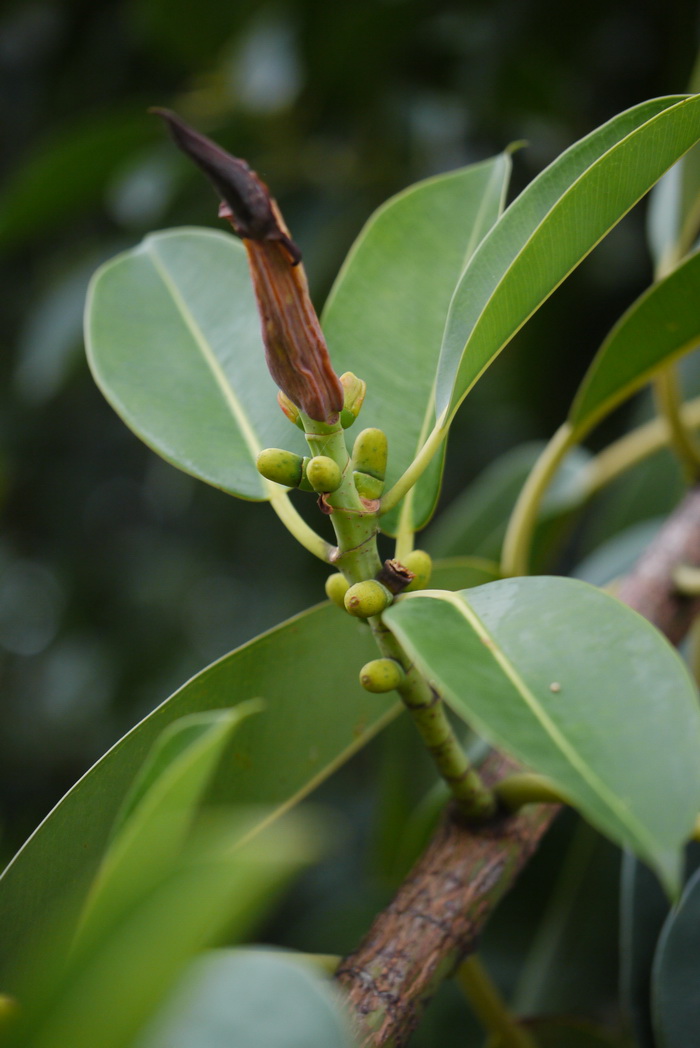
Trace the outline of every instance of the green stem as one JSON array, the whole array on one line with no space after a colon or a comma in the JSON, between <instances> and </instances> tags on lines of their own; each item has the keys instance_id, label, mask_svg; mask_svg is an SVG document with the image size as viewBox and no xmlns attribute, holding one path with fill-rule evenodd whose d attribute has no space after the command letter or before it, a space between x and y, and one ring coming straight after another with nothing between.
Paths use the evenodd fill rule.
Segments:
<instances>
[{"instance_id":1,"label":"green stem","mask_svg":"<svg viewBox=\"0 0 700 1048\"><path fill-rule=\"evenodd\" d=\"M514 773L501 780L493 789L498 799L509 811L516 811L528 803L568 803L553 783L547 777L531 773Z\"/></svg>"},{"instance_id":2,"label":"green stem","mask_svg":"<svg viewBox=\"0 0 700 1048\"><path fill-rule=\"evenodd\" d=\"M468 999L475 1014L488 1033L492 1035L493 1043L502 1048L537 1048L535 1041L517 1022L477 956L472 954L460 966L456 975L456 980Z\"/></svg>"},{"instance_id":3,"label":"green stem","mask_svg":"<svg viewBox=\"0 0 700 1048\"><path fill-rule=\"evenodd\" d=\"M597 455L586 467L584 482L585 497L589 498L629 469L669 444L670 437L666 420L656 417L611 444ZM693 429L700 428L700 397L685 403L682 408L682 416L687 426Z\"/></svg>"},{"instance_id":4,"label":"green stem","mask_svg":"<svg viewBox=\"0 0 700 1048\"><path fill-rule=\"evenodd\" d=\"M668 427L670 444L679 461L687 483L691 484L695 482L700 474L700 454L682 414L682 396L680 392L676 365L671 365L659 373L654 380L654 390L657 407L660 416L665 419Z\"/></svg>"},{"instance_id":5,"label":"green stem","mask_svg":"<svg viewBox=\"0 0 700 1048\"><path fill-rule=\"evenodd\" d=\"M301 517L291 502L286 492L281 489L270 498L271 506L287 529L305 549L326 563L331 563L334 548L312 529Z\"/></svg>"},{"instance_id":6,"label":"green stem","mask_svg":"<svg viewBox=\"0 0 700 1048\"><path fill-rule=\"evenodd\" d=\"M377 617L369 622L382 655L398 660L406 672L405 678L398 690L441 774L447 783L462 813L472 819L482 819L493 814L497 808L494 793L486 788L478 774L471 766L446 715L442 700L413 666L394 637ZM375 578L381 567L376 541L379 503L361 499L355 487L351 460L346 447L344 433L340 424L331 426L314 422L302 414L307 441L313 455L324 455L336 462L342 473L341 485L332 493L323 496L323 502L328 509L338 542L338 547L332 558L351 584Z\"/></svg>"},{"instance_id":7,"label":"green stem","mask_svg":"<svg viewBox=\"0 0 700 1048\"><path fill-rule=\"evenodd\" d=\"M383 515L393 509L404 496L415 484L425 471L448 434L448 428L437 422L419 453L404 473L389 491L382 497L380 514Z\"/></svg>"},{"instance_id":8,"label":"green stem","mask_svg":"<svg viewBox=\"0 0 700 1048\"><path fill-rule=\"evenodd\" d=\"M403 666L406 675L398 691L441 775L447 784L460 811L467 819L484 820L496 812L496 799L493 791L486 787L477 771L472 767L447 716L442 698L411 663L396 639L378 617L369 621L378 647L384 657L395 659Z\"/></svg>"},{"instance_id":9,"label":"green stem","mask_svg":"<svg viewBox=\"0 0 700 1048\"><path fill-rule=\"evenodd\" d=\"M503 548L501 569L504 576L528 575L530 548L542 498L546 492L563 459L575 442L575 432L569 422L565 422L557 431L544 449L528 477L521 491L509 521Z\"/></svg>"}]
</instances>

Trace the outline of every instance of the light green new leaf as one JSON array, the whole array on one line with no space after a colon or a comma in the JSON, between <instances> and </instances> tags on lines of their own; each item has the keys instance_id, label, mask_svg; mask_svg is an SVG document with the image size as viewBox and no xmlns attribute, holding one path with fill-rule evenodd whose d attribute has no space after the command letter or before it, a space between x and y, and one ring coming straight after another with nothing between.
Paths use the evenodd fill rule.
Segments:
<instances>
[{"instance_id":1,"label":"light green new leaf","mask_svg":"<svg viewBox=\"0 0 700 1048\"><path fill-rule=\"evenodd\" d=\"M163 878L180 853L205 790L234 730L248 716L261 710L262 704L251 699L230 710L219 710L186 716L166 728L153 747L126 801L124 811L118 815L113 837L90 891L81 919L76 946L83 951L118 922L127 908Z\"/></svg>"},{"instance_id":2,"label":"light green new leaf","mask_svg":"<svg viewBox=\"0 0 700 1048\"><path fill-rule=\"evenodd\" d=\"M434 384L444 327L452 294L468 260L501 212L511 165L509 156L504 154L481 163L418 183L388 201L372 216L360 234L336 280L323 313L323 325L334 367L340 373L349 369L367 382L367 395L358 426L382 426L389 439L388 489L414 460L434 422ZM415 529L423 526L434 510L442 472L442 455L438 456L409 499L409 513ZM382 519L382 529L395 534L396 511Z\"/></svg>"},{"instance_id":3,"label":"light green new leaf","mask_svg":"<svg viewBox=\"0 0 700 1048\"><path fill-rule=\"evenodd\" d=\"M218 769L208 794L215 802L265 805L272 809L269 820L299 800L368 741L401 707L391 696L370 695L358 682L358 669L377 654L369 629L335 607L326 603L292 619L229 654L198 674L126 735L73 787L27 842L0 879L0 968L6 968L42 914L50 911L58 897L74 890L78 907L95 874L122 803L155 740L168 725L185 715L234 706L257 696L265 700L265 712L242 722ZM5 986L11 990L15 973L6 972Z\"/></svg>"},{"instance_id":4,"label":"light green new leaf","mask_svg":"<svg viewBox=\"0 0 700 1048\"><path fill-rule=\"evenodd\" d=\"M668 275L650 288L627 310L604 341L585 376L569 413L569 423L579 432L586 432L615 407L639 388L659 369L684 353L694 349L700 340L700 252L692 255Z\"/></svg>"},{"instance_id":5,"label":"light green new leaf","mask_svg":"<svg viewBox=\"0 0 700 1048\"><path fill-rule=\"evenodd\" d=\"M659 1048L688 1048L697 1043L697 1033L700 1028L700 996L698 992L698 942L700 938L700 870L697 870L688 882L678 907L669 914L660 937L654 961L652 980L652 1007L655 1041Z\"/></svg>"},{"instance_id":6,"label":"light green new leaf","mask_svg":"<svg viewBox=\"0 0 700 1048\"><path fill-rule=\"evenodd\" d=\"M143 441L174 466L243 499L263 500L282 490L261 477L255 466L256 455L264 447L277 446L303 451L303 437L276 406L277 390L266 368L260 323L243 246L232 236L200 229L181 229L150 235L136 248L117 257L98 270L91 283L86 308L85 333L89 364L98 385L119 416Z\"/></svg>"},{"instance_id":7,"label":"light green new leaf","mask_svg":"<svg viewBox=\"0 0 700 1048\"><path fill-rule=\"evenodd\" d=\"M447 422L483 371L545 299L674 162L700 139L700 96L673 96L645 102L619 115L568 149L531 183L510 206L479 247L463 275L450 308L438 373L436 397L437 414Z\"/></svg>"},{"instance_id":8,"label":"light green new leaf","mask_svg":"<svg viewBox=\"0 0 700 1048\"><path fill-rule=\"evenodd\" d=\"M251 817L234 809L189 838L186 850L164 869L152 885L145 880L111 927L102 927L102 934L67 953L51 938L50 917L42 913L45 942L35 945L34 963L26 966L28 975L17 991L21 1005L17 1022L3 1043L9 1048L133 1048L134 1039L159 1007L184 969L198 952L221 941L224 933L231 942L240 940L269 905L287 878L318 855L319 824L296 812L264 834L238 846L251 828ZM66 918L60 903L57 916Z\"/></svg>"},{"instance_id":9,"label":"light green new leaf","mask_svg":"<svg viewBox=\"0 0 700 1048\"><path fill-rule=\"evenodd\" d=\"M454 710L488 739L539 773L549 776L585 817L617 843L625 844L656 869L668 890L675 893L679 883L679 851L700 809L700 714L696 691L681 658L652 625L612 597L575 579L535 577L503 580L455 595L433 590L406 596L385 613L385 620Z\"/></svg>"},{"instance_id":10,"label":"light green new leaf","mask_svg":"<svg viewBox=\"0 0 700 1048\"><path fill-rule=\"evenodd\" d=\"M184 974L163 1008L136 1043L133 1048L230 1048L234 1045L246 1048L258 1045L270 1048L351 1048L354 1042L347 1017L343 1014L340 995L328 978L324 978L305 961L291 953L268 949L214 950L194 962Z\"/></svg>"}]
</instances>

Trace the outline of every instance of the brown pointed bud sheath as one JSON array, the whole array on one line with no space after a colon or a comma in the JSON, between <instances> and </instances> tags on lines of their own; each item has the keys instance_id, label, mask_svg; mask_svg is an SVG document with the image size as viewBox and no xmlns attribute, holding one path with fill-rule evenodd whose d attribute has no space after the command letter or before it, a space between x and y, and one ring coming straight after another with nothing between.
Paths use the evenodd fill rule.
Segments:
<instances>
[{"instance_id":1,"label":"brown pointed bud sheath","mask_svg":"<svg viewBox=\"0 0 700 1048\"><path fill-rule=\"evenodd\" d=\"M268 368L276 384L288 398L313 420L334 423L343 409L345 391L330 362L324 337L311 301L299 251L290 237L275 203L265 185L243 160L232 156L186 124L176 114L164 109L153 109L167 124L175 143L210 179L222 201L221 216L229 219L235 232L242 238L247 254L261 321Z\"/></svg>"}]
</instances>

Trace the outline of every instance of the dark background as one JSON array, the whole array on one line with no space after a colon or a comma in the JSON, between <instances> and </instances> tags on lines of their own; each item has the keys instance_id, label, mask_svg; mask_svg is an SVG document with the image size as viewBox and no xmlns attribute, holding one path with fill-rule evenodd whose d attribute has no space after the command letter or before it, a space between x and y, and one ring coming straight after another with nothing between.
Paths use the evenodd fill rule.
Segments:
<instances>
[{"instance_id":1,"label":"dark background","mask_svg":"<svg viewBox=\"0 0 700 1048\"><path fill-rule=\"evenodd\" d=\"M324 570L293 543L265 506L238 502L177 472L143 447L112 413L92 383L81 350L81 313L87 281L95 266L153 229L182 224L219 225L211 189L172 147L147 106L167 105L251 163L271 187L304 254L314 297L319 307L350 244L375 205L418 178L485 158L518 139L530 144L516 154L512 196L565 147L616 113L651 96L685 91L696 54L699 24L697 3L609 0L572 5L524 0L386 0L382 2L167 0L44 2L4 3L0 17L0 253L1 263L0 497L4 516L0 542L0 848L7 859L48 809L106 747L192 673L249 637L321 598ZM519 336L470 398L451 443L443 502L447 502L493 458L520 441L549 436L562 419L584 367L611 323L651 278L639 208L593 254Z\"/></svg>"}]
</instances>

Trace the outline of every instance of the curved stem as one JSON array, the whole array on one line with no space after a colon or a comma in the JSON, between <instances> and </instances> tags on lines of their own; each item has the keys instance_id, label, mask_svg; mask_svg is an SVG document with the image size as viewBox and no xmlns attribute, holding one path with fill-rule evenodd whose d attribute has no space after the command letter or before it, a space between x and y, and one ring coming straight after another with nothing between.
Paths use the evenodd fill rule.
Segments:
<instances>
[{"instance_id":1,"label":"curved stem","mask_svg":"<svg viewBox=\"0 0 700 1048\"><path fill-rule=\"evenodd\" d=\"M547 777L532 773L514 773L501 780L494 788L498 800L510 811L517 811L526 804L535 803L567 803L566 799L558 791L555 785Z\"/></svg>"},{"instance_id":2,"label":"curved stem","mask_svg":"<svg viewBox=\"0 0 700 1048\"><path fill-rule=\"evenodd\" d=\"M564 457L575 442L576 435L572 426L566 421L557 431L544 449L528 477L514 508L509 521L504 542L501 569L504 577L528 574L529 557L533 534L542 499Z\"/></svg>"},{"instance_id":3,"label":"curved stem","mask_svg":"<svg viewBox=\"0 0 700 1048\"><path fill-rule=\"evenodd\" d=\"M584 481L585 498L589 498L624 472L666 446L670 439L666 420L657 417L620 438L598 454L586 467ZM693 429L700 428L700 397L685 403L682 408L682 416L687 426Z\"/></svg>"},{"instance_id":4,"label":"curved stem","mask_svg":"<svg viewBox=\"0 0 700 1048\"><path fill-rule=\"evenodd\" d=\"M299 543L311 553L326 563L331 563L334 547L314 531L303 519L292 504L286 492L280 489L279 493L275 493L270 499L270 504L283 524Z\"/></svg>"},{"instance_id":5,"label":"curved stem","mask_svg":"<svg viewBox=\"0 0 700 1048\"><path fill-rule=\"evenodd\" d=\"M537 1048L535 1041L516 1021L476 954L473 954L463 961L457 972L456 979L469 1001L478 1019L500 1048Z\"/></svg>"},{"instance_id":6,"label":"curved stem","mask_svg":"<svg viewBox=\"0 0 700 1048\"><path fill-rule=\"evenodd\" d=\"M694 483L700 475L700 454L682 414L682 397L679 388L677 366L673 364L661 371L654 380L654 393L659 414L667 423L669 434L669 442L679 461L686 480L690 484Z\"/></svg>"},{"instance_id":7,"label":"curved stem","mask_svg":"<svg viewBox=\"0 0 700 1048\"><path fill-rule=\"evenodd\" d=\"M441 425L438 421L416 457L404 473L389 491L381 498L380 514L385 514L394 508L425 471L448 434L448 427Z\"/></svg>"}]
</instances>

